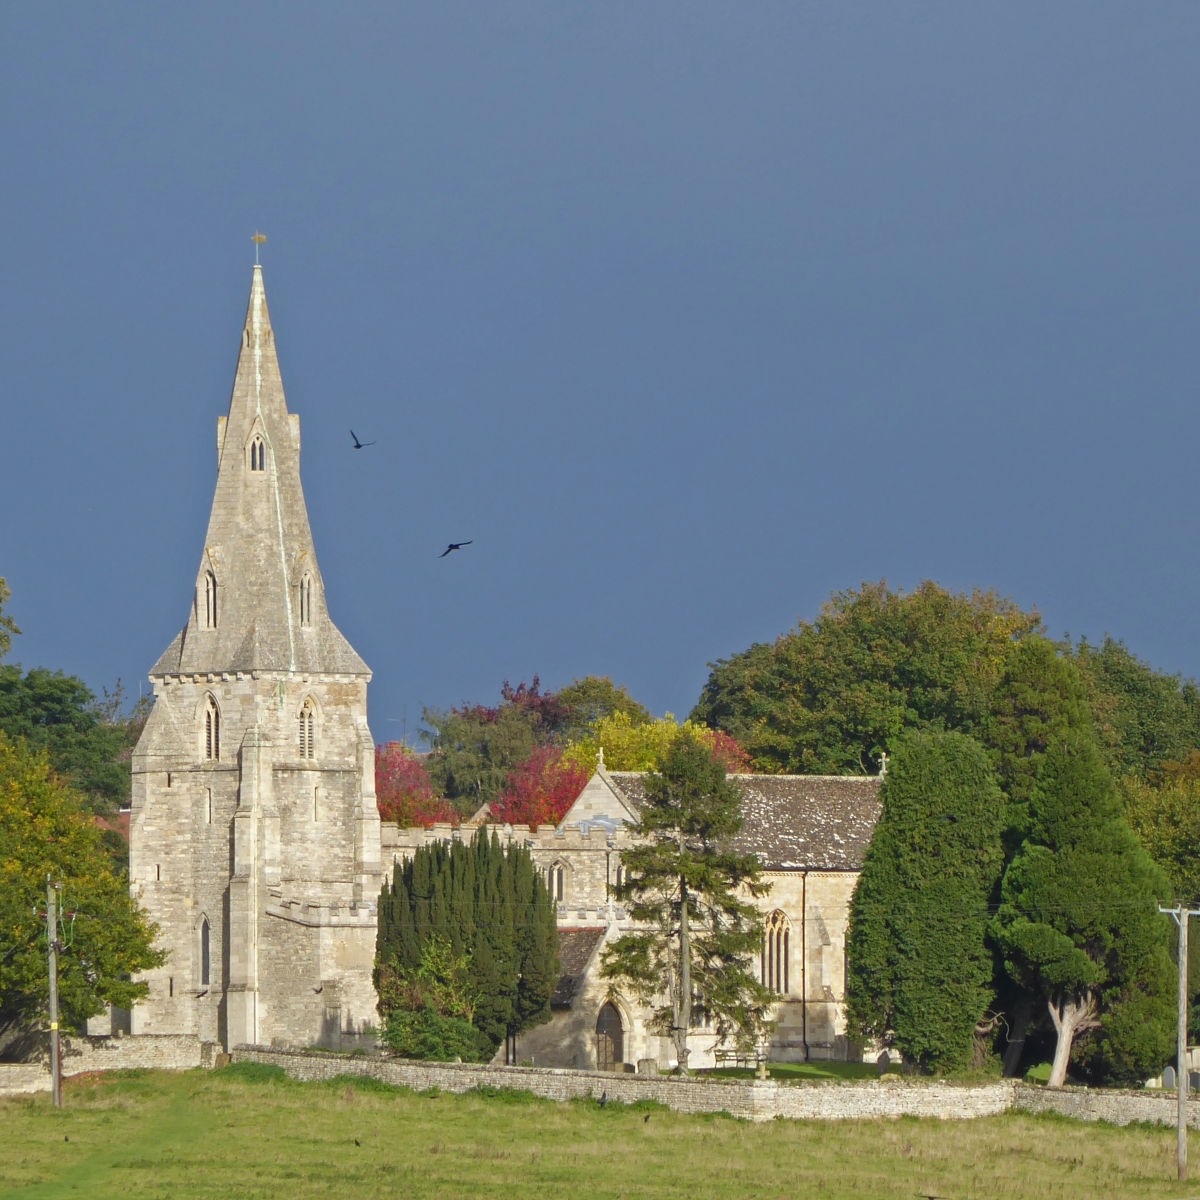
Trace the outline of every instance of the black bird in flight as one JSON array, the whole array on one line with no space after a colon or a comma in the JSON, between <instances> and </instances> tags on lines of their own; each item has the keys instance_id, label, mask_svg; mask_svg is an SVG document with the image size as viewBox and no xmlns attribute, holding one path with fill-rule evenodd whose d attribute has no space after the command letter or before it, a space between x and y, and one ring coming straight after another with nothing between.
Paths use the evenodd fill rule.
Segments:
<instances>
[{"instance_id":1,"label":"black bird in flight","mask_svg":"<svg viewBox=\"0 0 1200 1200\"><path fill-rule=\"evenodd\" d=\"M350 430L352 438L354 442L354 449L361 450L362 448L376 444L374 441L365 442L361 442L357 437L353 430Z\"/></svg>"},{"instance_id":2,"label":"black bird in flight","mask_svg":"<svg viewBox=\"0 0 1200 1200\"><path fill-rule=\"evenodd\" d=\"M460 549L464 546L472 544L472 540L468 540L460 543L452 543L448 544L447 549L440 555L437 557L444 557L448 555L453 551Z\"/></svg>"}]
</instances>

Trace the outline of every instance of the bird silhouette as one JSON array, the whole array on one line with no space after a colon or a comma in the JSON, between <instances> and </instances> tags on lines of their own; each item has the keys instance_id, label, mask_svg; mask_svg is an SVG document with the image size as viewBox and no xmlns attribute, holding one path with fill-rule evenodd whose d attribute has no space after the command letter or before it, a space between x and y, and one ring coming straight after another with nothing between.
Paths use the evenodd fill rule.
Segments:
<instances>
[{"instance_id":1,"label":"bird silhouette","mask_svg":"<svg viewBox=\"0 0 1200 1200\"><path fill-rule=\"evenodd\" d=\"M361 442L351 428L350 432L354 443L354 449L358 450L376 444L374 441L365 442Z\"/></svg>"},{"instance_id":2,"label":"bird silhouette","mask_svg":"<svg viewBox=\"0 0 1200 1200\"><path fill-rule=\"evenodd\" d=\"M312 989L314 993L319 994L323 991L323 983L321 986L315 987Z\"/></svg>"},{"instance_id":3,"label":"bird silhouette","mask_svg":"<svg viewBox=\"0 0 1200 1200\"><path fill-rule=\"evenodd\" d=\"M643 1118L644 1123L648 1123L652 1115L648 1113Z\"/></svg>"},{"instance_id":4,"label":"bird silhouette","mask_svg":"<svg viewBox=\"0 0 1200 1200\"><path fill-rule=\"evenodd\" d=\"M452 543L448 544L447 549L440 555L437 557L444 557L448 555L453 551L460 549L464 546L472 544L472 540L468 540L460 543Z\"/></svg>"},{"instance_id":5,"label":"bird silhouette","mask_svg":"<svg viewBox=\"0 0 1200 1200\"><path fill-rule=\"evenodd\" d=\"M598 1103L601 1108L605 1107L607 1103L607 1095L606 1091L607 1090L603 1091Z\"/></svg>"}]
</instances>

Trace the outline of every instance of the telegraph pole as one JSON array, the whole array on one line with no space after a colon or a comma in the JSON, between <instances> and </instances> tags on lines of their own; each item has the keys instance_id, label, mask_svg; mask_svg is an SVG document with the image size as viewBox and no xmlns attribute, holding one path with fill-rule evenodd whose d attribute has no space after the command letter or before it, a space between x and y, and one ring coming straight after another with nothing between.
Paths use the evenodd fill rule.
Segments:
<instances>
[{"instance_id":1,"label":"telegraph pole","mask_svg":"<svg viewBox=\"0 0 1200 1200\"><path fill-rule=\"evenodd\" d=\"M57 892L60 885L54 884L48 874L47 879L47 910L46 914L47 928L49 981L49 1012L52 1094L54 1107L62 1108L61 1081L61 1052L59 1028L57 973L57 958L59 949Z\"/></svg>"},{"instance_id":2,"label":"telegraph pole","mask_svg":"<svg viewBox=\"0 0 1200 1200\"><path fill-rule=\"evenodd\" d=\"M1171 914L1179 929L1178 974L1177 1055L1177 1162L1178 1180L1187 1180L1187 1137L1186 1104L1188 1086L1187 1051L1187 1025L1188 923L1191 916L1200 916L1200 909L1189 909L1180 904L1173 908L1165 908L1159 904L1159 913Z\"/></svg>"}]
</instances>

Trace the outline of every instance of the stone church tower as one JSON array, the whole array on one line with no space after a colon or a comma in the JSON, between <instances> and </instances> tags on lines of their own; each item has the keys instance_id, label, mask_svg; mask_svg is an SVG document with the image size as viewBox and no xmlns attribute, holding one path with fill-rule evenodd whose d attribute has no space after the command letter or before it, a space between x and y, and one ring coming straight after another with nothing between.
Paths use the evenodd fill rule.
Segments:
<instances>
[{"instance_id":1,"label":"stone church tower","mask_svg":"<svg viewBox=\"0 0 1200 1200\"><path fill-rule=\"evenodd\" d=\"M222 1044L339 1045L377 1019L372 981L377 899L382 882L379 822L374 793L374 744L365 713L370 670L329 618L301 485L299 417L287 411L260 266L255 266L228 417L217 418L217 484L187 624L151 670L155 706L134 753L130 861L131 888L157 926L169 959L146 977L151 993L130 1016L133 1033L191 1033Z\"/></svg>"}]
</instances>

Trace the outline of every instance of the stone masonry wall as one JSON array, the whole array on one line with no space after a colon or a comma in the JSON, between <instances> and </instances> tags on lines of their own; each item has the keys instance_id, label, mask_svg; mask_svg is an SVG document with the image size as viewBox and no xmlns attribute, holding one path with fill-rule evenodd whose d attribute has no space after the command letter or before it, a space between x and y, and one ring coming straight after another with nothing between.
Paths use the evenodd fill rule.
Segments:
<instances>
[{"instance_id":1,"label":"stone masonry wall","mask_svg":"<svg viewBox=\"0 0 1200 1200\"><path fill-rule=\"evenodd\" d=\"M231 1060L280 1065L293 1079L313 1081L357 1074L420 1091L435 1087L455 1094L483 1086L523 1090L556 1101L607 1094L610 1100L628 1103L650 1099L682 1113L724 1112L754 1122L780 1118L804 1120L876 1119L909 1116L942 1119L972 1119L1014 1110L1035 1114L1050 1112L1085 1121L1105 1121L1119 1126L1142 1121L1171 1127L1177 1118L1175 1094L1161 1091L1126 1091L1079 1088L1047 1089L1006 1080L975 1086L900 1080L894 1076L871 1082L792 1085L768 1081L690 1079L570 1070L430 1063L241 1046L232 1050ZM220 1047L187 1035L63 1039L63 1074L67 1077L92 1071L116 1069L191 1069L216 1066ZM0 1064L0 1096L50 1090L48 1061ZM1193 1098L1186 1109L1188 1126L1200 1130L1200 1102Z\"/></svg>"},{"instance_id":2,"label":"stone masonry wall","mask_svg":"<svg viewBox=\"0 0 1200 1200\"><path fill-rule=\"evenodd\" d=\"M214 1066L219 1046L187 1034L114 1037L74 1037L61 1039L63 1078L95 1071L130 1069L153 1069L182 1070ZM49 1091L51 1086L48 1042L37 1062L0 1063L0 1095Z\"/></svg>"},{"instance_id":3,"label":"stone masonry wall","mask_svg":"<svg viewBox=\"0 0 1200 1200\"><path fill-rule=\"evenodd\" d=\"M557 1101L607 1094L609 1100L627 1103L650 1099L684 1113L726 1112L742 1119L764 1121L778 1117L822 1120L914 1116L961 1119L993 1115L1012 1108L1013 1083L1003 1082L977 1086L890 1083L789 1085L768 1081L704 1080L582 1071L447 1064L276 1051L258 1047L237 1047L232 1053L233 1060L278 1064L294 1079L325 1080L347 1075L362 1075L419 1091L433 1088L458 1093L484 1086L522 1090Z\"/></svg>"}]
</instances>

